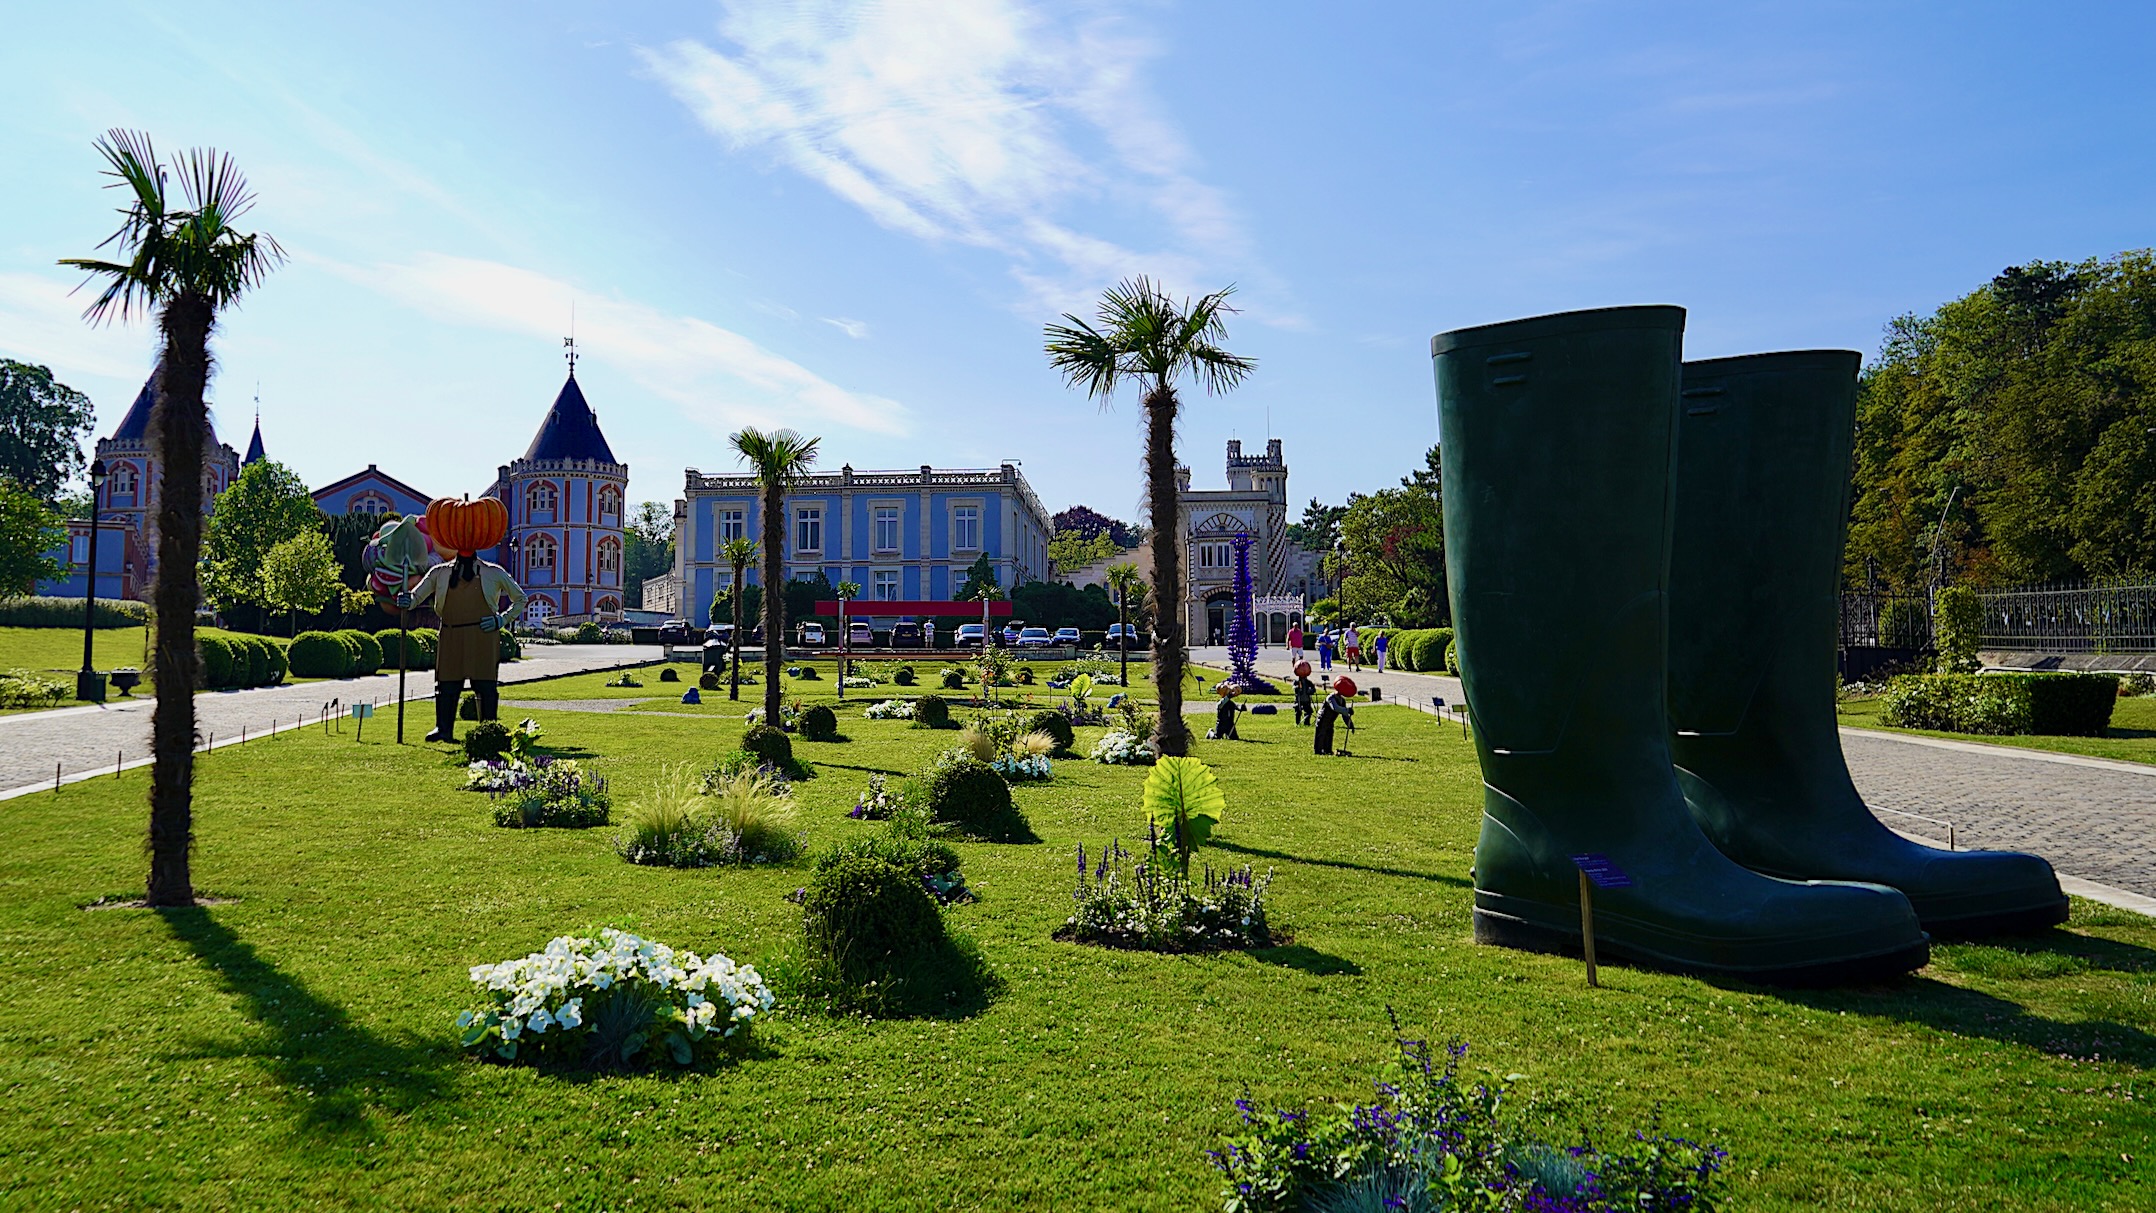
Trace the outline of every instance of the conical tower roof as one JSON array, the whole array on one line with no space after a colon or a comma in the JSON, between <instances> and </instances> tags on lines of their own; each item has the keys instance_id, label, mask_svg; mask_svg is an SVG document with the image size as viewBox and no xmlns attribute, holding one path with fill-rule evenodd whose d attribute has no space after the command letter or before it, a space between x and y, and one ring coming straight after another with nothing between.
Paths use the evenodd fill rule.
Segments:
<instances>
[{"instance_id":1,"label":"conical tower roof","mask_svg":"<svg viewBox=\"0 0 2156 1213\"><path fill-rule=\"evenodd\" d=\"M263 460L266 456L260 429L259 415L256 415L254 429L243 462L243 466L250 465Z\"/></svg>"},{"instance_id":2,"label":"conical tower roof","mask_svg":"<svg viewBox=\"0 0 2156 1213\"><path fill-rule=\"evenodd\" d=\"M130 407L110 436L111 441L123 443L147 443L150 415L154 406L155 386L159 371L154 369Z\"/></svg>"},{"instance_id":3,"label":"conical tower roof","mask_svg":"<svg viewBox=\"0 0 2156 1213\"><path fill-rule=\"evenodd\" d=\"M599 427L596 417L586 401L572 371L523 457L528 460L590 460L609 464L618 462Z\"/></svg>"}]
</instances>

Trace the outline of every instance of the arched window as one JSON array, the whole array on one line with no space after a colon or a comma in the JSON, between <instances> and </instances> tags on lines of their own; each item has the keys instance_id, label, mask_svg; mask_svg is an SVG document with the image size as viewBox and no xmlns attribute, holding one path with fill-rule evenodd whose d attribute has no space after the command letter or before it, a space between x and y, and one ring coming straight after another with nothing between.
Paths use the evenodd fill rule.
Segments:
<instances>
[{"instance_id":1,"label":"arched window","mask_svg":"<svg viewBox=\"0 0 2156 1213\"><path fill-rule=\"evenodd\" d=\"M542 622L556 613L555 606L549 597L543 594L534 594L529 597L525 611L526 620L536 623Z\"/></svg>"},{"instance_id":2,"label":"arched window","mask_svg":"<svg viewBox=\"0 0 2156 1213\"><path fill-rule=\"evenodd\" d=\"M349 509L349 513L376 516L390 512L393 508L393 503L380 493L369 491L354 498Z\"/></svg>"},{"instance_id":3,"label":"arched window","mask_svg":"<svg viewBox=\"0 0 2156 1213\"><path fill-rule=\"evenodd\" d=\"M619 614L621 610L621 603L618 598L611 596L600 597L595 605L598 612L608 614Z\"/></svg>"},{"instance_id":4,"label":"arched window","mask_svg":"<svg viewBox=\"0 0 2156 1213\"><path fill-rule=\"evenodd\" d=\"M138 476L133 463L121 462L113 466L106 487L108 495L134 495L138 488Z\"/></svg>"},{"instance_id":5,"label":"arched window","mask_svg":"<svg viewBox=\"0 0 2156 1213\"><path fill-rule=\"evenodd\" d=\"M598 511L602 518L611 516L618 518L621 513L621 491L610 484L601 487L598 493Z\"/></svg>"},{"instance_id":6,"label":"arched window","mask_svg":"<svg viewBox=\"0 0 2156 1213\"><path fill-rule=\"evenodd\" d=\"M540 481L531 485L527 491L527 510L535 512L550 512L556 509L557 499L556 489L550 481Z\"/></svg>"},{"instance_id":7,"label":"arched window","mask_svg":"<svg viewBox=\"0 0 2156 1213\"><path fill-rule=\"evenodd\" d=\"M556 561L556 546L552 537L544 534L534 534L525 538L522 549L524 570L528 573L550 572L554 569Z\"/></svg>"},{"instance_id":8,"label":"arched window","mask_svg":"<svg viewBox=\"0 0 2156 1213\"><path fill-rule=\"evenodd\" d=\"M621 572L622 546L619 540L610 537L601 540L597 548L598 570L603 575L617 575Z\"/></svg>"}]
</instances>

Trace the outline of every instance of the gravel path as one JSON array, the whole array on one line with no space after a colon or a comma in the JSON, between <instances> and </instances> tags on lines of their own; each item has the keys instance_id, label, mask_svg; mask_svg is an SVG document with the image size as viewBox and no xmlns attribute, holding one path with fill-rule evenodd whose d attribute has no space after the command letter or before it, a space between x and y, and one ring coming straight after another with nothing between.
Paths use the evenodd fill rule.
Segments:
<instances>
[{"instance_id":1,"label":"gravel path","mask_svg":"<svg viewBox=\"0 0 2156 1213\"><path fill-rule=\"evenodd\" d=\"M83 773L112 772L116 763L135 764L148 755L154 696L136 699L116 698L108 703L0 717L0 790L51 785L57 767L62 778ZM298 718L314 719L331 703L338 714L361 702L378 704L377 724L392 728L398 676L393 672L361 678L332 680L250 690L206 693L196 696L197 727L203 741L219 744L289 726ZM661 659L658 646L533 646L525 659L502 667L504 686L568 674L636 665ZM412 672L406 675L406 696L413 700L432 700L432 673ZM429 703L407 706L407 735L423 735L432 723Z\"/></svg>"}]
</instances>

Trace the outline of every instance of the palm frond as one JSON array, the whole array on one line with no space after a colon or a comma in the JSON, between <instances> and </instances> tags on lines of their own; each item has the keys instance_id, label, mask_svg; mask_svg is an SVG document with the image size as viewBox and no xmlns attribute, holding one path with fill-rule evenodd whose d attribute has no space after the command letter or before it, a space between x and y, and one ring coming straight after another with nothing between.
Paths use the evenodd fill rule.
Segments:
<instances>
[{"instance_id":1,"label":"palm frond","mask_svg":"<svg viewBox=\"0 0 2156 1213\"><path fill-rule=\"evenodd\" d=\"M1080 318L1066 313L1067 324L1051 324L1045 327L1045 351L1052 367L1062 374L1068 386L1084 388L1088 395L1100 399L1103 409L1110 406L1113 392L1121 376L1120 351L1111 339Z\"/></svg>"},{"instance_id":2,"label":"palm frond","mask_svg":"<svg viewBox=\"0 0 2156 1213\"><path fill-rule=\"evenodd\" d=\"M815 464L821 437L805 437L791 429L783 428L766 433L753 427L745 427L731 437L730 442L743 462L749 465L758 478L787 488L802 479Z\"/></svg>"}]
</instances>

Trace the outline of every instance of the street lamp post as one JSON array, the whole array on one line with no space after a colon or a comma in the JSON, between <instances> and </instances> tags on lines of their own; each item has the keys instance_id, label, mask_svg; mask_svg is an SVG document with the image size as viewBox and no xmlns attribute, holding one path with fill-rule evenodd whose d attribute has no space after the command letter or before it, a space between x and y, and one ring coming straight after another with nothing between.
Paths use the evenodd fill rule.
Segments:
<instances>
[{"instance_id":1,"label":"street lamp post","mask_svg":"<svg viewBox=\"0 0 2156 1213\"><path fill-rule=\"evenodd\" d=\"M94 610L96 598L97 554L99 529L98 502L99 491L106 480L108 471L103 461L99 458L91 464L88 475L91 491L90 529L86 573L83 657L79 674L76 699L100 703L104 701L104 679L95 671L93 650L94 638Z\"/></svg>"}]
</instances>

